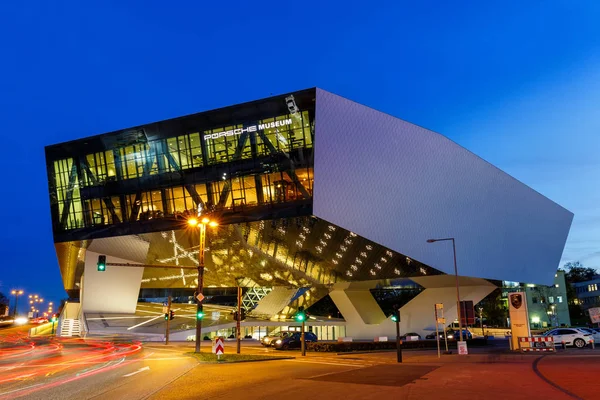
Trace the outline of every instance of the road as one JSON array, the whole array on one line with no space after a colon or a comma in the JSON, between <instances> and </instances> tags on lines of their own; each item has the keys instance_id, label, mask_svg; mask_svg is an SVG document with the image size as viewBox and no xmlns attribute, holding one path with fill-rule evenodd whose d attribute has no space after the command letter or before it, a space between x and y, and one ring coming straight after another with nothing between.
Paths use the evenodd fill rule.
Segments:
<instances>
[{"instance_id":1,"label":"road","mask_svg":"<svg viewBox=\"0 0 600 400\"><path fill-rule=\"evenodd\" d=\"M252 344L245 344L242 353L270 353L292 355L295 359L227 364L199 363L187 354L194 348L192 343L180 343L167 346L160 344L141 344L126 338L62 339L48 338L31 340L22 328L0 330L0 399L122 399L270 399L274 398L299 399L379 399L383 397L398 399L454 399L458 398L513 399L537 398L554 399L593 399L600 390L600 383L596 378L600 373L600 350L567 350L551 356L507 354L501 349L477 350L467 356L450 355L438 359L434 351L404 351L404 363L397 365L394 352L338 355L329 353L309 353L304 358L297 351L277 352ZM234 352L234 343L228 341L225 352ZM210 351L209 342L203 342L203 350Z\"/></svg>"}]
</instances>

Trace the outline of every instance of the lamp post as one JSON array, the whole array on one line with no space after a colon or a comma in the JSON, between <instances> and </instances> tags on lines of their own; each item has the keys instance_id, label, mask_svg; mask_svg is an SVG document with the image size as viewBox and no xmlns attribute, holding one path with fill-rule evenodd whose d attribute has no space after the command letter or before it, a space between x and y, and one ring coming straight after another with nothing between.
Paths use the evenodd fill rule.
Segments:
<instances>
[{"instance_id":1,"label":"lamp post","mask_svg":"<svg viewBox=\"0 0 600 400\"><path fill-rule=\"evenodd\" d=\"M11 292L15 297L15 301L13 317L16 317L17 313L17 310L18 296L23 294L23 290L14 290L14 288Z\"/></svg>"},{"instance_id":2,"label":"lamp post","mask_svg":"<svg viewBox=\"0 0 600 400\"><path fill-rule=\"evenodd\" d=\"M203 297L202 293L203 289L204 259L206 232L206 226L216 227L219 224L215 221L211 221L208 217L203 217L200 221L195 218L188 219L188 225L194 227L198 226L200 229L199 250L198 279L198 284L196 298L197 303L196 318L196 333L195 352L200 354L201 336L201 327L204 314L202 304Z\"/></svg>"},{"instance_id":3,"label":"lamp post","mask_svg":"<svg viewBox=\"0 0 600 400\"><path fill-rule=\"evenodd\" d=\"M454 266L456 282L457 302L457 311L459 326L459 333L460 341L463 341L462 321L461 314L460 303L459 282L458 277L456 257L455 242L455 238L430 239L427 240L427 243L432 243L440 241L452 241L453 248L454 262Z\"/></svg>"}]
</instances>

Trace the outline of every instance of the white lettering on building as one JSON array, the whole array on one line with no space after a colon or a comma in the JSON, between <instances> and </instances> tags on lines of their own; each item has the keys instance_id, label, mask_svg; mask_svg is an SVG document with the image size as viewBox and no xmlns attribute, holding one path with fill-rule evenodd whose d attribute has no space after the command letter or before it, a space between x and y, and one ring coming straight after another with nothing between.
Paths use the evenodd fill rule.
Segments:
<instances>
[{"instance_id":1,"label":"white lettering on building","mask_svg":"<svg viewBox=\"0 0 600 400\"><path fill-rule=\"evenodd\" d=\"M250 133L260 131L267 129L275 128L292 125L293 121L292 119L285 119L285 120L270 122L262 124L254 125L249 126L244 128L238 128L230 130L203 135L205 140L212 140L217 139L221 137L228 137L236 135L240 135L246 132Z\"/></svg>"}]
</instances>

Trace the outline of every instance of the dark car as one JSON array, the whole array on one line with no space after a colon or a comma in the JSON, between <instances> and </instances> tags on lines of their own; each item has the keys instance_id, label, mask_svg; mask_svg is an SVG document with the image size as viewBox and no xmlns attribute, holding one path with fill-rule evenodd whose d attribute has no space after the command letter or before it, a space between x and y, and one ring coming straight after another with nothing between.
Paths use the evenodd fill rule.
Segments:
<instances>
[{"instance_id":1,"label":"dark car","mask_svg":"<svg viewBox=\"0 0 600 400\"><path fill-rule=\"evenodd\" d=\"M462 332L463 340L470 340L473 338L471 332L465 329L463 329ZM460 340L460 331L455 331L451 333L453 334L449 334L448 337L449 340Z\"/></svg>"},{"instance_id":2,"label":"dark car","mask_svg":"<svg viewBox=\"0 0 600 400\"><path fill-rule=\"evenodd\" d=\"M454 334L454 331L452 330L447 330L446 333L448 339L452 339ZM434 333L433 333L426 335L425 339L436 339L436 334ZM444 333L445 332L441 331L439 333L438 331L439 338L440 340L444 340Z\"/></svg>"},{"instance_id":3,"label":"dark car","mask_svg":"<svg viewBox=\"0 0 600 400\"><path fill-rule=\"evenodd\" d=\"M295 332L276 340L271 344L275 349L282 350L301 347L301 332ZM317 338L315 334L311 332L305 332L305 343L316 342Z\"/></svg>"},{"instance_id":4,"label":"dark car","mask_svg":"<svg viewBox=\"0 0 600 400\"><path fill-rule=\"evenodd\" d=\"M400 335L400 340L406 341L407 340L421 340L422 338L420 334L413 332L409 332L411 333L407 333L401 336ZM435 338L435 335L433 335L433 338ZM409 337L409 339L406 338ZM417 338L415 339L412 338Z\"/></svg>"}]
</instances>

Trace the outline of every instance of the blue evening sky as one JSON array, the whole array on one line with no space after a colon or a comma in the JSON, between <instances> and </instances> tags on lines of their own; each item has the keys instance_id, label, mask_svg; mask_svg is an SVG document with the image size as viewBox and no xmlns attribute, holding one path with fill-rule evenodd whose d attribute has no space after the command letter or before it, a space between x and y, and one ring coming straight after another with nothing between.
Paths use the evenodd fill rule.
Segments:
<instances>
[{"instance_id":1,"label":"blue evening sky","mask_svg":"<svg viewBox=\"0 0 600 400\"><path fill-rule=\"evenodd\" d=\"M314 86L319 87L444 134L576 214L561 263L576 259L591 267L600 268L600 36L600 2L596 1L381 1L128 1L124 0L84 1L4 1L0 6L0 106L3 148L0 164L3 183L0 203L3 217L0 291L7 293L14 287L58 301L64 294L52 243L44 154L45 145Z\"/></svg>"}]
</instances>

